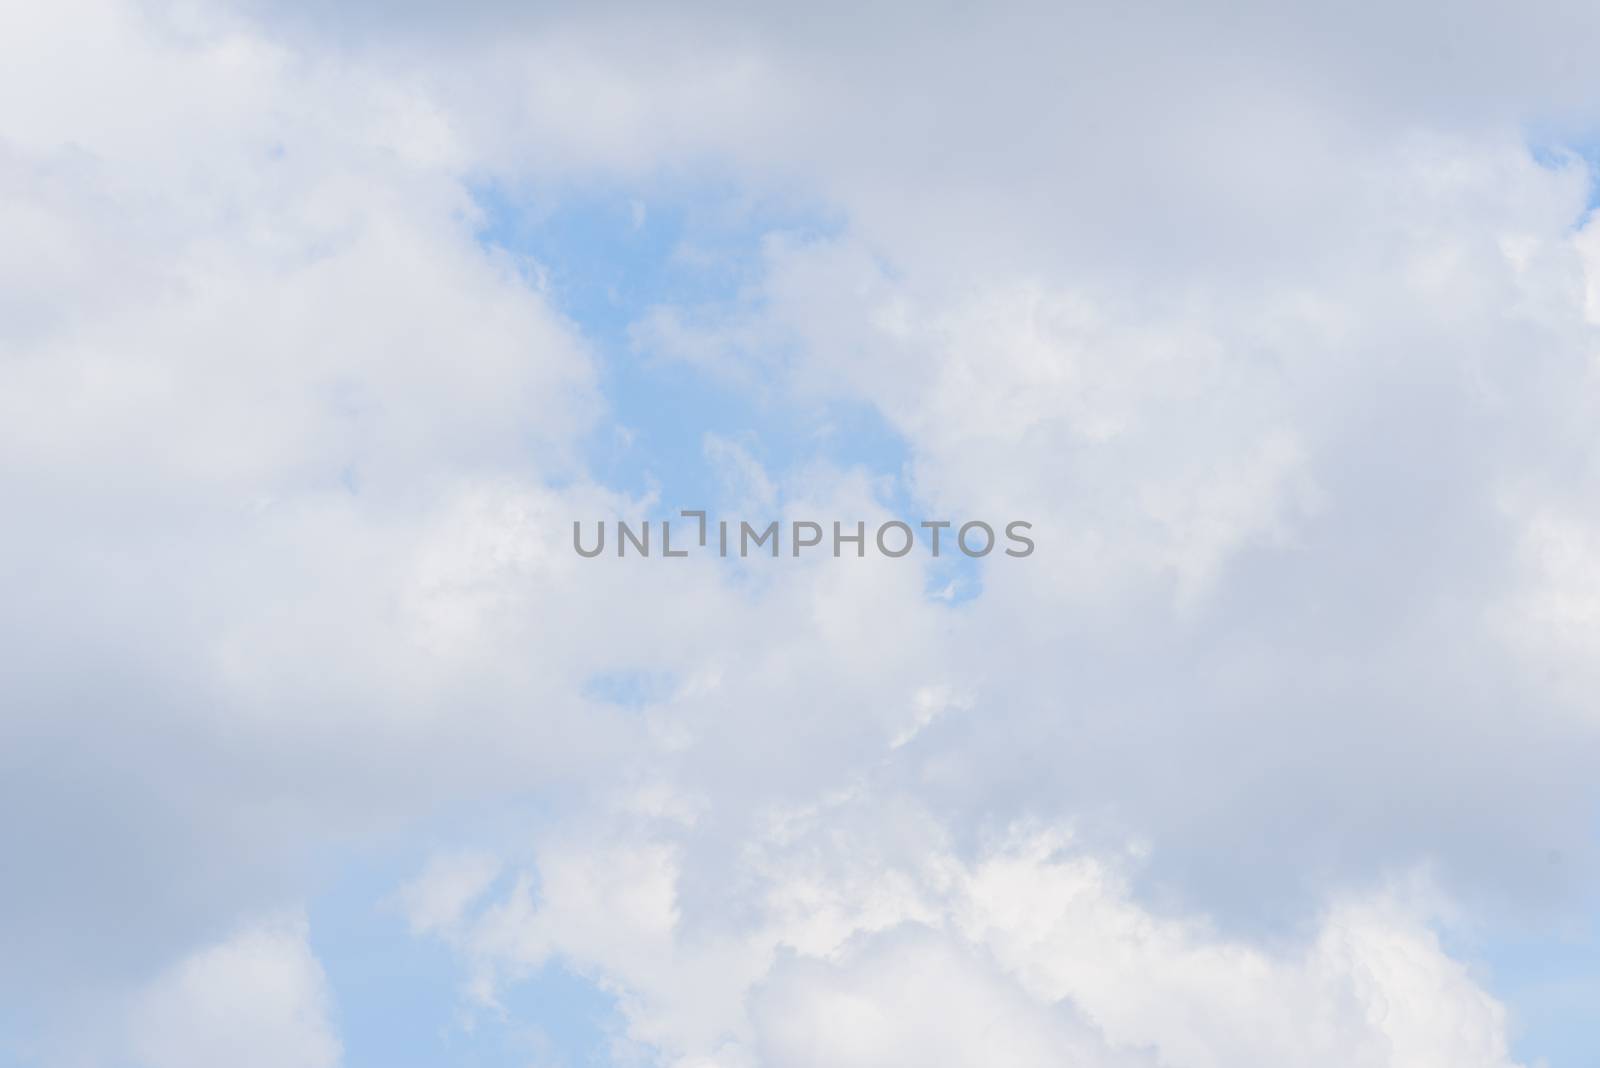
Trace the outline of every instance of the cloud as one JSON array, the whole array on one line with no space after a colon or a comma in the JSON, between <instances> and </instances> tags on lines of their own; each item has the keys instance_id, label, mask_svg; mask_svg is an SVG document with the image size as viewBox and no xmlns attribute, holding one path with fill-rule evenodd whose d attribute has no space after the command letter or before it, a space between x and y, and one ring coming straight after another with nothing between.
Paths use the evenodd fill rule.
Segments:
<instances>
[{"instance_id":1,"label":"cloud","mask_svg":"<svg viewBox=\"0 0 1600 1068\"><path fill-rule=\"evenodd\" d=\"M90 3L45 17L10 11L0 154L10 220L0 270L24 309L0 325L0 447L9 515L0 538L6 606L0 625L11 663L0 726L0 843L28 861L9 879L0 924L10 951L0 979L9 999L140 978L233 918L291 901L311 841L327 831L380 825L415 803L416 769L451 764L420 759L437 738L460 737L437 693L457 708L481 680L463 644L479 632L499 578L542 566L494 539L559 506L541 479L573 468L574 445L600 410L585 344L507 257L488 256L474 238L476 211L456 171L428 149L404 81L305 58L208 9L149 11ZM78 73L63 82L54 55Z\"/></svg>"},{"instance_id":2,"label":"cloud","mask_svg":"<svg viewBox=\"0 0 1600 1068\"><path fill-rule=\"evenodd\" d=\"M84 1005L141 1000L124 1048L154 1065L231 1061L230 1035L278 1063L334 1063L325 992L301 923L248 922L314 892L313 857L350 844L400 840L420 855L431 812L493 811L396 896L417 933L455 946L479 1004L553 959L618 995L633 1054L670 1063L1508 1064L1505 1012L1439 942L1458 915L1544 923L1594 900L1593 516L1596 239L1585 167L1529 151L1526 122L1577 123L1594 94L1590 13L1541 20L1481 4L1440 23L1424 7L1288 16L1224 6L1203 12L856 13L848 23L721 11L373 10L90 3L5 12L0 77L0 389L0 636L15 667L0 684L0 846L8 857L0 988L49 1034L71 1033ZM802 454L768 466L757 439L704 439L745 503L788 516L881 520L898 510L1035 523L1035 557L984 567L979 598L940 603L919 561L579 561L566 549L571 519L643 518L662 505L596 483L585 445L612 423L594 343L554 305L537 263L486 243L472 191L487 181L551 202L597 181L651 206L656 183L728 187L836 219L822 234L764 233L759 273L734 293L652 309L631 326L631 356L799 409L870 407L905 445L904 484ZM637 702L599 700L595 678L651 678Z\"/></svg>"},{"instance_id":3,"label":"cloud","mask_svg":"<svg viewBox=\"0 0 1600 1068\"><path fill-rule=\"evenodd\" d=\"M1291 1062L1310 1065L1509 1065L1505 1012L1441 946L1429 926L1433 893L1418 879L1329 906L1307 940L1269 946L1226 936L1202 921L1155 912L1131 896L1128 856L1097 856L1058 831L1016 825L966 858L923 811L864 791L810 808L768 814L772 821L741 844L720 891L739 906L714 905L692 872L695 850L686 837L644 835L623 846L585 849L574 839L548 842L538 855L537 880L523 879L504 899L486 904L452 939L487 990L556 958L615 993L626 1019L626 1038L657 1051L663 1064L1047 1064L1210 1066Z\"/></svg>"},{"instance_id":4,"label":"cloud","mask_svg":"<svg viewBox=\"0 0 1600 1068\"><path fill-rule=\"evenodd\" d=\"M138 996L130 1012L130 1048L137 1063L148 1068L200 1068L224 1063L248 1068L293 1065L303 1068L333 1068L340 1063L340 1045L330 1023L331 1010L324 972L307 946L304 920L277 921L255 925L216 945L195 952L151 982Z\"/></svg>"},{"instance_id":5,"label":"cloud","mask_svg":"<svg viewBox=\"0 0 1600 1068\"><path fill-rule=\"evenodd\" d=\"M875 246L857 234L768 243L765 281L704 331L765 340L786 357L769 371L796 393L869 401L905 439L917 506L939 515L1027 517L1043 547L1024 567L991 567L940 667L983 711L950 719L905 760L908 772L958 826L1011 807L1097 821L1154 841L1157 873L1203 910L1249 926L1312 908L1335 884L1368 885L1408 857L1440 863L1447 882L1500 907L1564 910L1587 898L1594 860L1587 767L1598 740L1579 712L1586 520L1574 508L1589 493L1596 343L1586 297L1597 270L1582 171L1547 167L1504 139L1403 138L1366 157L1342 197L1367 203L1360 228L1341 235L1295 229L1299 260L1262 277L1191 278L1134 291L1078 271L957 273L970 256L958 233L943 245Z\"/></svg>"}]
</instances>

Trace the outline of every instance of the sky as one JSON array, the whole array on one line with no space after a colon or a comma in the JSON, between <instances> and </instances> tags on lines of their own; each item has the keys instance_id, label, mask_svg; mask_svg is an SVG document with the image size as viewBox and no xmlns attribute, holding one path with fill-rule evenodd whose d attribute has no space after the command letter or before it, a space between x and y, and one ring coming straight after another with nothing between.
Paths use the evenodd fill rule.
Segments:
<instances>
[{"instance_id":1,"label":"sky","mask_svg":"<svg viewBox=\"0 0 1600 1068\"><path fill-rule=\"evenodd\" d=\"M1080 1065L1086 1068L1594 1068L1600 1056L1600 288L1600 10L1585 4L686 5L71 0L0 9L0 1066L7 1068L484 1068ZM733 520L1031 522L1033 554L626 558L575 554L572 524L663 522L686 508Z\"/></svg>"}]
</instances>

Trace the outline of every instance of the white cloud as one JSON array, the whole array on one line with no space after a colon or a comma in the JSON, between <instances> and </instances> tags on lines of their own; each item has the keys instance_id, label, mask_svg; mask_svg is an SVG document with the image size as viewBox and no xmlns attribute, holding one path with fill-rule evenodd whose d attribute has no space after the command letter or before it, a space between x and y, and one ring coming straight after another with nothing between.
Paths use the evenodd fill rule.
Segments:
<instances>
[{"instance_id":1,"label":"white cloud","mask_svg":"<svg viewBox=\"0 0 1600 1068\"><path fill-rule=\"evenodd\" d=\"M307 946L304 920L274 920L249 927L221 943L197 951L155 979L138 996L130 1011L130 1050L141 1068L211 1068L221 1063L246 1068L333 1068L340 1063L340 1044L330 1022L331 1005L323 970Z\"/></svg>"},{"instance_id":2,"label":"white cloud","mask_svg":"<svg viewBox=\"0 0 1600 1068\"><path fill-rule=\"evenodd\" d=\"M7 240L0 242L0 275L19 312L0 316L0 465L8 503L0 550L6 561L0 633L22 670L8 677L0 726L0 790L6 811L50 813L42 829L30 818L0 822L0 844L29 861L8 886L0 927L9 948L0 987L29 1003L61 999L46 992L133 981L236 916L298 898L304 852L318 836L401 822L423 805L435 773L464 784L483 772L443 755L474 732L446 716L497 687L473 649L496 607L493 583L542 569L525 544L528 524L570 510L540 484L550 473L574 472L573 445L600 412L587 348L508 257L486 254L475 238L476 210L428 109L403 78L305 56L218 12L85 3L39 12L7 11L0 130Z\"/></svg>"},{"instance_id":3,"label":"white cloud","mask_svg":"<svg viewBox=\"0 0 1600 1068\"><path fill-rule=\"evenodd\" d=\"M1588 174L1534 162L1521 123L1594 100L1592 12L1547 21L1487 5L1460 10L1444 38L1424 7L1323 14L1022 11L1013 20L875 10L843 26L731 13L453 11L449 19L352 7L328 27L297 7L83 3L0 14L0 475L6 488L0 633L11 655L0 720L0 811L0 842L18 862L0 913L0 987L59 1031L63 988L143 989L133 1048L154 1066L242 1061L220 1043L254 1034L275 1063L333 1063L324 992L301 925L268 924L206 949L207 933L307 893L306 857L329 842L404 835L437 803L555 797L564 830L535 834L538 864L508 893L492 891L499 862L453 851L398 896L417 931L458 946L480 999L553 958L619 994L632 1039L670 1063L740 1063L1507 1064L1504 1013L1431 933L1445 923L1384 886L1427 861L1446 898L1556 912L1591 892L1593 762L1591 594L1596 224L1580 229ZM918 506L949 518L1033 519L1039 553L986 571L976 602L932 605L913 561L784 561L784 567L577 561L565 548L572 517L637 516L645 505L587 482L581 442L605 413L585 339L551 307L534 266L479 245L473 181L558 191L594 177L646 186L662 174L704 176L835 219L824 238L769 235L761 275L730 306L660 308L633 329L640 356L689 362L761 397L864 401L905 439ZM709 439L740 496L797 517L886 515L869 476L816 463L779 476L727 439ZM671 680L637 710L586 698L587 680L614 670ZM1006 828L1076 825L1072 848ZM1149 861L1124 872L1129 839Z\"/></svg>"},{"instance_id":4,"label":"white cloud","mask_svg":"<svg viewBox=\"0 0 1600 1068\"><path fill-rule=\"evenodd\" d=\"M863 794L797 813L745 842L715 887L691 871L692 844L645 839L602 850L555 842L539 856L538 877L481 910L455 939L487 990L555 957L617 994L631 1040L655 1049L664 1065L1089 1063L1211 1068L1237 1064L1509 1066L1505 1011L1440 945L1423 910L1434 897L1421 883L1401 885L1331 905L1308 940L1260 944L1222 934L1201 920L1157 913L1131 896L1124 860L1098 858L1062 835L1019 826L964 861L936 825L901 803Z\"/></svg>"},{"instance_id":5,"label":"white cloud","mask_svg":"<svg viewBox=\"0 0 1600 1068\"><path fill-rule=\"evenodd\" d=\"M480 853L433 857L426 870L397 893L396 903L404 912L414 932L421 934L447 934L459 928L465 911L486 893L501 869L501 863L492 857Z\"/></svg>"}]
</instances>

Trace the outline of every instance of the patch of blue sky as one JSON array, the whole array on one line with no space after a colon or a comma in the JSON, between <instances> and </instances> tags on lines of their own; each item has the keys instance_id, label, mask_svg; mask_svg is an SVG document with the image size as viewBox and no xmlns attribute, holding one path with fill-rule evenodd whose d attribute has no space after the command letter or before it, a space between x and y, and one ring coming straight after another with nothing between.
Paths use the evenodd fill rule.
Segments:
<instances>
[{"instance_id":1,"label":"patch of blue sky","mask_svg":"<svg viewBox=\"0 0 1600 1068\"><path fill-rule=\"evenodd\" d=\"M1554 128L1546 129L1531 126L1526 132L1525 137L1531 157L1541 166L1554 170L1564 169L1579 161L1588 171L1588 193L1585 210L1580 218L1574 221L1574 229L1586 224L1600 205L1600 142L1590 138L1573 138Z\"/></svg>"},{"instance_id":2,"label":"patch of blue sky","mask_svg":"<svg viewBox=\"0 0 1600 1068\"><path fill-rule=\"evenodd\" d=\"M873 478L884 506L913 525L923 517L904 476L909 457L905 441L869 403L840 399L794 398L773 378L782 354L750 352L745 375L731 376L640 350L634 328L656 308L671 307L687 320L735 314L759 301L764 241L777 234L795 240L824 240L840 232L841 222L821 208L755 201L733 187L713 182L658 182L637 186L601 183L579 190L512 189L487 183L473 190L484 216L479 240L528 262L554 305L577 326L598 356L610 417L587 445L587 468L598 482L636 497L656 494L655 518L672 518L685 508L716 511L725 498L721 475L706 453L708 435L737 442L782 486L790 474L819 461L840 469L863 469ZM932 598L956 604L981 591L981 566L956 554L936 561L927 560L927 588Z\"/></svg>"},{"instance_id":3,"label":"patch of blue sky","mask_svg":"<svg viewBox=\"0 0 1600 1068\"><path fill-rule=\"evenodd\" d=\"M1600 1004L1600 976L1595 969L1600 957L1600 904L1596 902L1586 920L1555 929L1515 931L1501 926L1470 944L1444 946L1454 957L1478 962L1486 988L1508 1007L1512 1052L1517 1062L1532 1068L1600 1068L1600 1045L1596 1011Z\"/></svg>"},{"instance_id":4,"label":"patch of blue sky","mask_svg":"<svg viewBox=\"0 0 1600 1068\"><path fill-rule=\"evenodd\" d=\"M584 696L594 701L630 709L638 709L670 699L680 680L668 673L631 669L598 673L585 681Z\"/></svg>"},{"instance_id":5,"label":"patch of blue sky","mask_svg":"<svg viewBox=\"0 0 1600 1068\"><path fill-rule=\"evenodd\" d=\"M469 1004L464 995L464 970L451 949L432 937L414 936L394 900L395 890L421 871L427 859L426 848L396 847L386 852L370 851L356 858L341 856L331 882L307 907L311 946L326 972L334 1006L334 1022L343 1045L342 1068L434 1068L442 1063L465 1068L584 1068L611 1063L610 1050L621 1025L614 999L595 984L550 961L529 976L510 981L499 993L499 1010ZM487 900L505 892L513 877L507 873L486 893Z\"/></svg>"},{"instance_id":6,"label":"patch of blue sky","mask_svg":"<svg viewBox=\"0 0 1600 1068\"><path fill-rule=\"evenodd\" d=\"M589 444L590 473L609 486L636 495L658 491L664 514L682 507L704 507L715 497L716 477L703 452L706 435L757 439L780 463L808 452L807 415L747 386L679 362L656 359L636 346L631 329L657 307L671 307L690 314L716 308L732 310L762 277L762 240L776 232L812 239L826 237L835 227L821 213L754 202L723 186L652 183L647 189L603 184L581 190L519 191L484 185L474 191L486 219L479 239L537 264L540 283L557 308L577 325L597 355L611 418ZM900 463L893 436L872 426L872 412L862 411L853 422L866 430L844 448L852 461L879 469Z\"/></svg>"}]
</instances>

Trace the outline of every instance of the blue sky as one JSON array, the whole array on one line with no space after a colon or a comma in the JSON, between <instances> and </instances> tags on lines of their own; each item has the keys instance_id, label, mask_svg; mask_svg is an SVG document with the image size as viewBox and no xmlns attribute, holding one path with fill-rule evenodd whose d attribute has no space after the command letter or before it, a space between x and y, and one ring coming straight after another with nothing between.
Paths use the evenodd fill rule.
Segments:
<instances>
[{"instance_id":1,"label":"blue sky","mask_svg":"<svg viewBox=\"0 0 1600 1068\"><path fill-rule=\"evenodd\" d=\"M176 4L74 0L0 15L0 494L11 504L0 532L0 945L0 1062L36 1068L372 1068L410 1065L737 1068L1082 1064L1091 1068L1583 1068L1596 1062L1600 900L1600 438L1594 372L1600 316L1600 224L1591 131L1600 128L1600 11L1453 9L1443 47L1436 6L1294 12L877 8L842 14L638 6L315 11L292 0ZM820 520L1029 520L1039 545L1031 558L579 559L570 524L616 520L640 505L658 522L689 508L766 523L800 501Z\"/></svg>"},{"instance_id":2,"label":"blue sky","mask_svg":"<svg viewBox=\"0 0 1600 1068\"><path fill-rule=\"evenodd\" d=\"M308 911L317 955L322 959L335 999L346 1064L353 1066L419 1066L445 1063L496 1068L534 1064L573 1067L612 1064L610 1044L620 1028L613 997L558 963L550 963L507 988L497 1010L474 1005L463 996L459 971L447 948L411 935L401 910L392 902L393 889L413 874L426 858L413 847L382 856L330 858L325 888Z\"/></svg>"},{"instance_id":3,"label":"blue sky","mask_svg":"<svg viewBox=\"0 0 1600 1068\"><path fill-rule=\"evenodd\" d=\"M820 458L840 467L860 466L891 486L887 502L905 518L919 514L902 480L907 445L871 410L835 404L795 406L693 367L653 358L632 339L629 329L657 305L735 309L761 281L761 241L771 233L827 234L825 225L752 209L733 191L717 187L661 189L649 186L560 195L529 206L489 189L477 193L488 220L480 240L534 263L558 310L571 318L601 359L603 391L610 416L590 442L587 463L596 480L631 495L658 494L655 516L671 517L679 507L722 504L725 491L703 448L707 432L740 441L775 475ZM574 1066L606 1064L621 1023L612 997L556 961L506 988L502 1013L465 1005L451 957L443 947L412 937L389 895L425 861L428 850L411 845L358 860L330 856L328 877L335 885L312 902L316 946L335 991L349 1066L453 1063L488 1066L545 1063ZM1579 1067L1594 1062L1591 1021L1597 952L1592 920L1557 932L1489 933L1462 939L1459 950L1514 1013L1514 1051L1527 1062ZM667 697L673 678L624 671L593 678L590 693L597 700L633 708ZM928 569L930 593L958 580L961 601L982 590L976 562ZM709 261L683 257L685 246L713 252ZM813 430L819 420L844 429L820 438ZM635 436L624 446L611 433L619 425Z\"/></svg>"},{"instance_id":4,"label":"blue sky","mask_svg":"<svg viewBox=\"0 0 1600 1068\"><path fill-rule=\"evenodd\" d=\"M683 507L719 508L727 492L704 451L707 433L739 441L774 475L819 460L843 468L862 467L885 488L881 503L912 522L921 516L902 478L907 448L877 413L864 406L829 401L790 405L780 396L753 397L748 387L641 351L629 331L652 307L669 304L733 309L761 278L761 241L773 233L802 236L828 233L824 222L753 210L736 191L710 185L663 190L657 186L553 194L549 201L523 200L487 188L475 194L487 217L480 241L526 259L560 311L571 318L598 356L609 417L588 443L587 465L594 478L623 493L660 497L651 514L668 519ZM341 854L327 857L329 888L312 901L310 916L317 950L335 994L349 1068L449 1063L493 1068L534 1063L570 1068L610 1064L610 1042L620 1030L613 997L556 961L508 987L501 1012L465 1004L449 952L408 933L403 915L388 899L426 860L429 849L408 845L354 858ZM591 679L591 696L631 709L666 696L673 679L623 671ZM959 558L925 563L928 592L944 603L959 603L981 592L980 563ZM685 246L708 253L708 261L681 255ZM632 441L619 445L614 429L630 430ZM530 819L543 808L535 797L527 802ZM458 832L473 821L458 818Z\"/></svg>"},{"instance_id":5,"label":"blue sky","mask_svg":"<svg viewBox=\"0 0 1600 1068\"><path fill-rule=\"evenodd\" d=\"M726 439L746 450L781 486L801 468L821 463L843 470L861 469L875 484L881 505L913 526L925 515L906 477L907 445L875 407L842 396L788 396L781 385L781 363L760 369L754 381L732 377L656 350L637 329L656 308L676 308L713 319L747 314L758 298L765 268L762 250L767 241L821 242L838 233L841 223L823 211L765 206L734 186L704 181L515 194L490 185L474 193L486 219L478 237L489 248L508 251L524 262L561 312L571 318L598 357L607 417L586 442L585 465L591 476L616 491L656 500L651 516L670 519L684 509L705 509L734 520L773 518L730 512L729 487L707 452L707 437ZM980 568L970 560L942 558L928 568L927 588L953 604L977 595L981 587Z\"/></svg>"}]
</instances>

